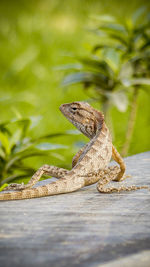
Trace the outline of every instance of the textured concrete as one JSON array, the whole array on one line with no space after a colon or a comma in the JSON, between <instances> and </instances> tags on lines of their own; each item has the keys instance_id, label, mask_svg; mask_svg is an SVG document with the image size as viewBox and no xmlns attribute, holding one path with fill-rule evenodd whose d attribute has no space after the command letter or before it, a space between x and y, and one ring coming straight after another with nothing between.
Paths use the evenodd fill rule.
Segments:
<instances>
[{"instance_id":1,"label":"textured concrete","mask_svg":"<svg viewBox=\"0 0 150 267\"><path fill-rule=\"evenodd\" d=\"M11 266L23 266L62 267L66 266L70 267L75 266L99 266L124 267L128 266L145 267L150 267L150 191L145 189L137 191L108 194L100 194L96 189L95 184L73 193L56 196L28 200L4 202L0 203L0 267ZM124 183L128 184L145 185L150 185L150 152L140 154L126 158L127 169L127 173L132 175L132 178L127 179ZM38 183L43 185L43 182Z\"/></svg>"}]
</instances>

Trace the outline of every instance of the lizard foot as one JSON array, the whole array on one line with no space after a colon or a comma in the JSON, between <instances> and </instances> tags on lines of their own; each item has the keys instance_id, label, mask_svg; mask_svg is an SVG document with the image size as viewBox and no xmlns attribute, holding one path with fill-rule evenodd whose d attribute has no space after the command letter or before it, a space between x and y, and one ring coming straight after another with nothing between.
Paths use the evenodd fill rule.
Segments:
<instances>
[{"instance_id":1,"label":"lizard foot","mask_svg":"<svg viewBox=\"0 0 150 267\"><path fill-rule=\"evenodd\" d=\"M116 177L113 181L117 182L121 182L128 178L131 178L133 176L129 175L125 175L119 180L118 181Z\"/></svg>"}]
</instances>

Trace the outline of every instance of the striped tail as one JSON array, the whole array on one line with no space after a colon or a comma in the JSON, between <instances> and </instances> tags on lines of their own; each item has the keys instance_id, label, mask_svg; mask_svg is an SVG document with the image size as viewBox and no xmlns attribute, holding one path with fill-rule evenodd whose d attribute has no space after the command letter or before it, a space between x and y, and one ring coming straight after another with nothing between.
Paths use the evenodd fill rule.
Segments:
<instances>
[{"instance_id":1,"label":"striped tail","mask_svg":"<svg viewBox=\"0 0 150 267\"><path fill-rule=\"evenodd\" d=\"M46 196L50 196L60 194L72 192L84 187L85 183L83 177L71 178L68 177L66 180L66 178L62 178L58 180L55 182L53 182L44 186L40 186L36 188L26 189L21 191L5 193L0 193L0 200L19 200L24 199L37 198Z\"/></svg>"}]
</instances>

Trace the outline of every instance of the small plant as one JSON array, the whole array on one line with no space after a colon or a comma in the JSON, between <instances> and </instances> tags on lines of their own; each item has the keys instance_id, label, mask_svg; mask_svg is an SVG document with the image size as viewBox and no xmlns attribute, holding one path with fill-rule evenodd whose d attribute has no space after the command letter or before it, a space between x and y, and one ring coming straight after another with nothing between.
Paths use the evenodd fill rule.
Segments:
<instances>
[{"instance_id":1,"label":"small plant","mask_svg":"<svg viewBox=\"0 0 150 267\"><path fill-rule=\"evenodd\" d=\"M104 43L98 44L93 48L93 52L96 53L101 50L111 48L116 49L116 51L120 51L122 65L124 66L122 73L128 74L121 80L130 87L130 92L132 89L132 95L130 113L127 128L125 142L122 151L122 155L125 156L127 155L131 141L135 123L136 119L137 105L138 94L140 89L144 89L149 88L150 84L150 14L147 14L146 7L141 7L134 12L130 18L127 18L121 22L114 17L110 16L109 17L103 16L97 18L100 22L95 32L100 36L103 35Z\"/></svg>"},{"instance_id":2,"label":"small plant","mask_svg":"<svg viewBox=\"0 0 150 267\"><path fill-rule=\"evenodd\" d=\"M136 117L137 101L139 90L145 88L150 85L150 15L145 13L147 8L143 7L135 11L132 17L121 22L117 18L110 16L96 16L98 23L98 27L93 30L94 34L97 34L99 39L99 43L93 46L91 53L88 57L77 57L79 64L71 64L61 67L72 72L71 74L67 74L64 79L62 85L66 86L77 83L82 83L84 89L89 95L93 99L102 103L102 108L109 126L111 126L110 113L110 109L112 105L115 105L119 111L125 112L128 104L128 92L132 92L132 99L130 103L131 108L127 127L126 138L122 151L123 156L127 155L131 141Z\"/></svg>"},{"instance_id":3,"label":"small plant","mask_svg":"<svg viewBox=\"0 0 150 267\"><path fill-rule=\"evenodd\" d=\"M65 133L50 134L43 136L38 137L35 139L29 137L29 130L34 128L38 122L40 118L38 117L31 117L29 118L23 118L7 121L0 124L0 186L5 187L9 183L13 181L19 179L19 181L27 177L31 177L36 170L35 170L34 166L28 166L24 159L30 158L36 156L44 156L52 150L63 148L63 149L67 147L59 144L54 144L43 142L41 141L47 139L64 134Z\"/></svg>"}]
</instances>

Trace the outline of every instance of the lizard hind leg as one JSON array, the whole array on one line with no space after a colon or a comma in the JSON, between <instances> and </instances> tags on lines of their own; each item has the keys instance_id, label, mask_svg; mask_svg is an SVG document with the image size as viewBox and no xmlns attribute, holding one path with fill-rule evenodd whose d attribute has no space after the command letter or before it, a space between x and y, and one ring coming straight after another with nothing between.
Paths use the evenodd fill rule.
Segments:
<instances>
[{"instance_id":1,"label":"lizard hind leg","mask_svg":"<svg viewBox=\"0 0 150 267\"><path fill-rule=\"evenodd\" d=\"M97 190L102 193L109 193L125 191L130 191L142 189L149 189L149 186L138 186L132 185L134 186L129 186L125 187L127 186L111 187L106 187L106 186L110 181L114 180L116 176L116 172L118 172L118 168L115 168L119 166L113 166L115 167L110 167L109 169L105 169L104 171L104 175L99 181L97 185Z\"/></svg>"},{"instance_id":2,"label":"lizard hind leg","mask_svg":"<svg viewBox=\"0 0 150 267\"><path fill-rule=\"evenodd\" d=\"M122 158L117 150L114 146L113 144L112 146L112 156L115 161L119 164L120 168L120 172L119 172L114 180L115 181L119 182L120 181L124 180L126 178L123 178L126 168L123 158Z\"/></svg>"},{"instance_id":3,"label":"lizard hind leg","mask_svg":"<svg viewBox=\"0 0 150 267\"><path fill-rule=\"evenodd\" d=\"M37 170L30 180L27 185L24 185L24 183L20 184L13 183L6 187L5 187L3 191L12 190L23 190L28 189L35 185L39 180L43 174L51 176L54 176L56 178L60 178L64 176L68 173L68 170L54 166L47 165L43 165L42 167Z\"/></svg>"}]
</instances>

